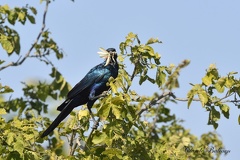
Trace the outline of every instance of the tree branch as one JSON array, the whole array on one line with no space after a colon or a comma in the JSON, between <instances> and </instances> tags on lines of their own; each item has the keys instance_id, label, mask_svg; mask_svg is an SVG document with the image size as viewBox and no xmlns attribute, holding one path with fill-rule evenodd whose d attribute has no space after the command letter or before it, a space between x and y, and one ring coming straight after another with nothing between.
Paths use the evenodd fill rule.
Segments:
<instances>
[{"instance_id":1,"label":"tree branch","mask_svg":"<svg viewBox=\"0 0 240 160\"><path fill-rule=\"evenodd\" d=\"M35 40L34 44L33 44L23 58L22 57L21 55L18 60L15 62L11 62L8 64L4 66L0 67L0 71L7 68L11 66L17 66L22 64L26 59L30 57L30 54L35 46L38 42L40 38L44 31L46 24L46 17L48 9L48 6L50 2L50 0L46 0L46 4L43 16L42 26L40 31L36 39Z\"/></svg>"},{"instance_id":2,"label":"tree branch","mask_svg":"<svg viewBox=\"0 0 240 160\"><path fill-rule=\"evenodd\" d=\"M74 138L76 135L76 130L74 129L73 128L72 133L70 140L69 139L70 153L68 154L73 155L77 145L77 143L73 143L74 139Z\"/></svg>"},{"instance_id":3,"label":"tree branch","mask_svg":"<svg viewBox=\"0 0 240 160\"><path fill-rule=\"evenodd\" d=\"M90 133L86 142L86 144L84 148L85 150L87 147L87 146L90 142L93 132L98 128L94 127L93 127ZM100 118L98 118L97 122L97 126L99 124L100 120Z\"/></svg>"},{"instance_id":4,"label":"tree branch","mask_svg":"<svg viewBox=\"0 0 240 160\"><path fill-rule=\"evenodd\" d=\"M218 100L217 100L210 103L214 104L218 102L225 103L230 103L228 102L233 103L236 105L238 105L239 102L240 104L240 100L236 99L236 96L234 100L226 99L227 98L232 97L230 96L234 96L232 95L236 93L232 93L232 94L227 95L223 97ZM188 101L188 98L179 98L177 97L172 93L169 95L175 99L175 100L180 101ZM200 99L196 98L193 98L192 102L193 101L198 101L199 103Z\"/></svg>"},{"instance_id":5,"label":"tree branch","mask_svg":"<svg viewBox=\"0 0 240 160\"><path fill-rule=\"evenodd\" d=\"M188 101L188 98L179 98L174 95L174 93L170 92L166 92L164 93L151 101L150 101L149 105L147 105L143 108L137 113L137 116L141 116L141 114L145 111L146 111L154 105L158 103L160 102L158 101L160 101L167 97L171 97L175 100L180 101ZM212 102L213 104L217 102L227 103L231 102L229 103L235 103L235 105L238 103L240 103L240 100L234 99L236 100L223 100L225 99L233 95L234 94L229 94L231 95L227 95L220 99L216 101ZM201 101L199 100L201 99L195 98L191 101Z\"/></svg>"},{"instance_id":6,"label":"tree branch","mask_svg":"<svg viewBox=\"0 0 240 160\"><path fill-rule=\"evenodd\" d=\"M150 101L148 108L147 106L141 109L137 114L137 116L139 116L145 111L146 111L154 105L158 103L157 102L168 96L176 97L175 96L172 92L166 92L164 93L156 98L157 99L152 99L154 100Z\"/></svg>"}]
</instances>

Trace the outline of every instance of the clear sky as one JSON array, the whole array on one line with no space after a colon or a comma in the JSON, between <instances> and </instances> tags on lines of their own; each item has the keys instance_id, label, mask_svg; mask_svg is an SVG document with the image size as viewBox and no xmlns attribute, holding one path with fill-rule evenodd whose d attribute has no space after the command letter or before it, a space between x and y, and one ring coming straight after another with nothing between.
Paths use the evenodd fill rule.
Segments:
<instances>
[{"instance_id":1,"label":"clear sky","mask_svg":"<svg viewBox=\"0 0 240 160\"><path fill-rule=\"evenodd\" d=\"M180 79L180 89L175 90L175 94L179 97L186 98L186 93L191 87L188 83L200 83L205 71L211 63L216 64L221 75L225 75L229 72L234 71L240 72L239 62L240 56L240 0L193 0L172 1L156 0L143 1L131 0L114 1L110 0L96 1L91 0L85 1L80 1L76 0L73 4L70 0L53 1L50 5L47 17L47 25L57 43L64 50L66 57L60 61L55 61L55 64L67 80L73 86L94 66L102 61L96 53L99 47L107 48L114 47L119 51L118 45L124 40L126 35L130 32L136 33L143 42L152 37L157 37L164 43L154 46L155 50L160 53L162 57L161 62L164 66L172 63L177 64L186 59L191 60L191 64L181 72ZM14 95L21 94L21 85L20 81L24 81L30 78L36 78L45 79L49 77L45 76L50 72L50 67L46 67L42 64L36 64L37 61L29 60L20 67L6 69L0 73L1 83L8 85L16 89ZM190 109L187 109L186 103L180 102L176 105L168 104L171 109L171 112L176 114L178 118L185 119L184 126L194 134L199 136L209 131L214 131L213 126L207 126L208 113L201 107L200 103L193 103ZM234 105L231 104L230 119L221 118L218 129L215 131L221 136L226 148L232 151L224 159L229 159L233 160L240 157L239 146L239 139L240 127L237 122L239 111ZM27 28L20 25L16 25L16 29L20 32L21 36L22 46L21 53L25 54L34 40L41 27L42 15L44 7L44 3L40 4L38 0L33 1L29 0L1 0L0 5L7 3L11 6L23 6L27 3L36 7L38 11L37 25L33 25L27 24ZM143 85L138 91L142 94L150 95L158 90L147 85ZM18 57L12 57L13 60ZM4 52L1 48L0 52ZM1 57L5 57L0 53Z\"/></svg>"}]
</instances>

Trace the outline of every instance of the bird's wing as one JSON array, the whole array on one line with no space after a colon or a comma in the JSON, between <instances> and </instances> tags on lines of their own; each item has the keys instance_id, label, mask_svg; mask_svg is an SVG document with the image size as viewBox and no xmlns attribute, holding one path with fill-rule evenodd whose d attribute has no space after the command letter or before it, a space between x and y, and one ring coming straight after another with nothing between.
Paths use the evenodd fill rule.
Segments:
<instances>
[{"instance_id":1,"label":"bird's wing","mask_svg":"<svg viewBox=\"0 0 240 160\"><path fill-rule=\"evenodd\" d=\"M95 83L100 81L104 76L105 73L103 69L101 72L95 71L90 72L92 71L90 71L80 82L76 84L68 94L67 96L69 100L70 99L74 97L83 91L87 88L91 86Z\"/></svg>"}]
</instances>

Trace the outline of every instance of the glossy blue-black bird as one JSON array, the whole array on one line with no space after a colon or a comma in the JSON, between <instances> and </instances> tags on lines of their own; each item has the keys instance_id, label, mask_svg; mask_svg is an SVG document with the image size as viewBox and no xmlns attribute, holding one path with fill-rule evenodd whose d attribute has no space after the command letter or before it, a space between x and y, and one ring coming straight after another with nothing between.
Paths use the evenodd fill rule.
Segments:
<instances>
[{"instance_id":1,"label":"glossy blue-black bird","mask_svg":"<svg viewBox=\"0 0 240 160\"><path fill-rule=\"evenodd\" d=\"M118 75L118 71L119 67L117 61L117 54L115 49L113 48L107 48L109 49L105 50L102 48L100 48L101 52L98 52L99 56L106 59L104 62L96 66L90 70L82 80L73 87L70 91L67 96L67 99L56 109L60 111L62 111L61 112L48 128L47 128L40 137L44 137L51 133L58 125L62 120L66 118L75 107L85 104L87 104L88 109L95 123L97 123L96 122L91 111L91 109L94 103L98 98L102 97L103 92L108 90L110 88L106 84L108 81L110 77L116 78Z\"/></svg>"}]
</instances>

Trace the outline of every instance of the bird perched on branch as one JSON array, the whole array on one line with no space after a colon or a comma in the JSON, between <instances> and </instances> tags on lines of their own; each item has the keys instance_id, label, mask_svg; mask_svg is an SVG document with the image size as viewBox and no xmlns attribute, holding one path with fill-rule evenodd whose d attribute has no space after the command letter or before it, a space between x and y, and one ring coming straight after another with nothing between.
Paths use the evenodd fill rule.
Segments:
<instances>
[{"instance_id":1,"label":"bird perched on branch","mask_svg":"<svg viewBox=\"0 0 240 160\"><path fill-rule=\"evenodd\" d=\"M110 77L116 78L118 75L118 69L119 69L117 61L117 54L115 49L113 48L109 48L106 50L102 48L100 48L101 52L98 52L101 58L105 58L105 61L91 69L82 80L73 87L71 91L68 93L67 98L57 109L57 110L62 111L61 112L48 128L45 130L41 136L42 138L46 136L52 132L58 125L62 120L66 118L75 107L85 104L87 104L88 109L96 125L96 121L91 111L91 109L94 103L98 98L103 97L103 92L108 90L110 88L106 84L108 81Z\"/></svg>"}]
</instances>

